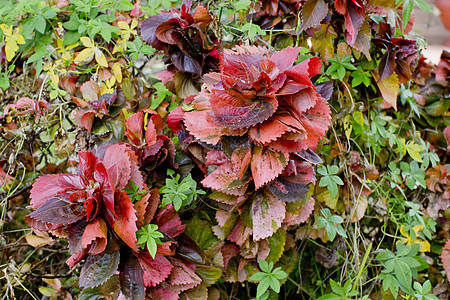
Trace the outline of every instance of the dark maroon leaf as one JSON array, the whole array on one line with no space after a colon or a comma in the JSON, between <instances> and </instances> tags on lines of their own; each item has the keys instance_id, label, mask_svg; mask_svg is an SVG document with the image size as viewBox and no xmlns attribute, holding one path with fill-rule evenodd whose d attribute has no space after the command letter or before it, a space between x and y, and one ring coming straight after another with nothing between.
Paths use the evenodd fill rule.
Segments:
<instances>
[{"instance_id":1,"label":"dark maroon leaf","mask_svg":"<svg viewBox=\"0 0 450 300\"><path fill-rule=\"evenodd\" d=\"M277 179L269 185L269 188L274 195L285 202L291 202L302 201L307 194L309 190L310 186L310 182L297 182L295 176L291 176L289 177L281 177Z\"/></svg>"},{"instance_id":2,"label":"dark maroon leaf","mask_svg":"<svg viewBox=\"0 0 450 300\"><path fill-rule=\"evenodd\" d=\"M80 272L79 285L84 288L88 288L95 287L100 285L109 279L114 273L116 271L119 264L120 255L118 251L110 253L105 253L97 255L90 255L87 259Z\"/></svg>"},{"instance_id":3,"label":"dark maroon leaf","mask_svg":"<svg viewBox=\"0 0 450 300\"><path fill-rule=\"evenodd\" d=\"M82 250L81 238L88 223L88 222L82 220L72 225L71 225L68 230L68 245L69 251L72 255Z\"/></svg>"},{"instance_id":4,"label":"dark maroon leaf","mask_svg":"<svg viewBox=\"0 0 450 300\"><path fill-rule=\"evenodd\" d=\"M157 39L156 34L156 30L158 26L167 21L172 17L171 14L165 13L161 13L161 14L153 16L147 19L142 23L140 32L143 39L146 42L155 48L161 51L163 44Z\"/></svg>"},{"instance_id":5,"label":"dark maroon leaf","mask_svg":"<svg viewBox=\"0 0 450 300\"><path fill-rule=\"evenodd\" d=\"M186 259L191 262L198 264L204 264L205 262L205 255L204 253L197 244L194 240L187 235L183 233L177 237L178 246L177 251L176 253L183 258Z\"/></svg>"},{"instance_id":6,"label":"dark maroon leaf","mask_svg":"<svg viewBox=\"0 0 450 300\"><path fill-rule=\"evenodd\" d=\"M129 299L145 299L145 288L143 278L143 271L139 263L139 260L132 254L128 252L128 256L124 262L121 262L120 271L120 285L122 293Z\"/></svg>"},{"instance_id":7,"label":"dark maroon leaf","mask_svg":"<svg viewBox=\"0 0 450 300\"><path fill-rule=\"evenodd\" d=\"M54 196L50 198L42 205L38 209L26 217L31 218L36 220L42 222L60 225L65 225L74 223L83 218L85 211L83 207L82 203L75 203L69 200L68 195L62 195L58 196Z\"/></svg>"},{"instance_id":8,"label":"dark maroon leaf","mask_svg":"<svg viewBox=\"0 0 450 300\"><path fill-rule=\"evenodd\" d=\"M299 152L294 153L301 158L313 164L319 165L323 163L322 159L318 156L315 152L308 148L308 149L305 150L305 149Z\"/></svg>"},{"instance_id":9,"label":"dark maroon leaf","mask_svg":"<svg viewBox=\"0 0 450 300\"><path fill-rule=\"evenodd\" d=\"M315 86L315 87L318 93L327 101L332 98L331 97L333 92L333 82L331 81L328 81L320 83L316 85Z\"/></svg>"}]
</instances>

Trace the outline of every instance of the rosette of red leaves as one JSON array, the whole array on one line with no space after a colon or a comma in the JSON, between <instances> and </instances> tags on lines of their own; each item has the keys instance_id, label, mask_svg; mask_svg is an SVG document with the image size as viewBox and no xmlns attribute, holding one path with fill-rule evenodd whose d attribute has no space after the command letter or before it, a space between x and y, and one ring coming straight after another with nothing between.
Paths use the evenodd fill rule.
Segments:
<instances>
[{"instance_id":1,"label":"rosette of red leaves","mask_svg":"<svg viewBox=\"0 0 450 300\"><path fill-rule=\"evenodd\" d=\"M299 48L289 48L270 54L266 48L250 47L236 47L233 51L225 51L221 54L220 73L210 73L204 76L206 87L191 103L193 110L184 113L184 123L190 134L200 141L222 148L224 157L219 159L224 163L205 178L203 184L208 187L241 196L252 178L256 190L273 180L282 173L289 161L291 154L305 158L307 149L315 147L327 130L330 117L330 110L326 101L316 90L309 77L319 74L321 63L317 57L309 58L294 66L299 54ZM318 160L312 151L313 158L309 160Z\"/></svg>"},{"instance_id":2,"label":"rosette of red leaves","mask_svg":"<svg viewBox=\"0 0 450 300\"><path fill-rule=\"evenodd\" d=\"M175 154L175 148L171 139L164 135L163 134L163 120L158 114L152 115L147 119L147 128L145 128L145 115L142 111L137 113L133 114L126 120L126 135L130 143L128 143L138 158L140 167L150 171L154 169L167 159L169 163L173 166L173 162Z\"/></svg>"},{"instance_id":3,"label":"rosette of red leaves","mask_svg":"<svg viewBox=\"0 0 450 300\"><path fill-rule=\"evenodd\" d=\"M161 14L150 17L143 22L141 28L141 35L143 40L158 50L163 50L173 64L179 71L193 73L199 75L217 68L217 62L218 60L216 46L213 42L217 39L212 35L208 35L207 30L208 24L213 20L205 6L198 5L194 13L191 9L192 5L192 0L184 0L181 7L181 11L171 9L170 12L164 11Z\"/></svg>"},{"instance_id":4,"label":"rosette of red leaves","mask_svg":"<svg viewBox=\"0 0 450 300\"><path fill-rule=\"evenodd\" d=\"M137 226L132 220L136 220L135 212L130 199L122 190L132 180L141 190L147 188L138 169L136 156L124 145L112 145L105 150L102 159L90 152L79 152L78 174L65 174L45 175L38 178L34 184L31 193L31 208L36 210L26 217L28 224L35 229L51 232L59 236L65 236L69 238L69 249L73 255L68 261L68 265L72 266L87 254L95 255L101 253L106 249L108 233L108 228L131 248L137 251L136 236Z\"/></svg>"},{"instance_id":5,"label":"rosette of red leaves","mask_svg":"<svg viewBox=\"0 0 450 300\"><path fill-rule=\"evenodd\" d=\"M120 288L126 299L144 299L147 287L152 287L147 293L170 293L176 300L179 293L199 285L202 280L195 272L195 263L204 263L203 254L197 245L188 237L183 234L184 226L172 205L159 209L160 195L157 189L149 191L138 168L138 158L128 146L117 144L97 150L97 155L92 152L79 152L78 174L67 174L45 175L38 178L31 191L31 208L36 210L26 217L27 224L38 230L48 231L57 236L67 237L71 256L66 263L71 267L84 258L86 259L81 271L79 285L84 288L95 287L108 281L117 270L120 274ZM138 248L136 234L138 228L148 224L156 224L164 237L158 245L156 254L153 258L149 252ZM129 196L122 190L129 185L132 180L141 192L143 189L147 193L137 202L133 204Z\"/></svg>"}]
</instances>

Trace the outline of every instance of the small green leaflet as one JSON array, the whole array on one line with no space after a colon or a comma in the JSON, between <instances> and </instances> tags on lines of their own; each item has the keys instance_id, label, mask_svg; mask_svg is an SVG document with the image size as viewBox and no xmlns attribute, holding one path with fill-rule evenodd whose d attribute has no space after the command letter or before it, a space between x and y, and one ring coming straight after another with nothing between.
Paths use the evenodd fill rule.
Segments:
<instances>
[{"instance_id":1,"label":"small green leaflet","mask_svg":"<svg viewBox=\"0 0 450 300\"><path fill-rule=\"evenodd\" d=\"M157 231L158 227L156 224L147 224L149 225L142 226L137 232L137 242L141 247L144 250L146 245L147 249L152 257L153 258L155 257L157 250L157 244L162 244L159 238L163 238L164 236L161 232Z\"/></svg>"},{"instance_id":2,"label":"small green leaflet","mask_svg":"<svg viewBox=\"0 0 450 300\"><path fill-rule=\"evenodd\" d=\"M323 187L327 187L330 194L333 199L337 197L338 193L338 186L336 185L342 185L344 184L340 177L335 174L337 174L339 170L338 166L332 165L328 165L325 167L326 166L321 166L317 169L318 173L322 175L322 177L319 183L319 186Z\"/></svg>"}]
</instances>

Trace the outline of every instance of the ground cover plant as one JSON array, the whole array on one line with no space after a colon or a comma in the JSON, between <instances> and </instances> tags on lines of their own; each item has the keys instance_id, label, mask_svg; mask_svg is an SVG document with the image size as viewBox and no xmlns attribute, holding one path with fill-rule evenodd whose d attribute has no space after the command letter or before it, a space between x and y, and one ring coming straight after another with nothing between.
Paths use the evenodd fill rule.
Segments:
<instances>
[{"instance_id":1,"label":"ground cover plant","mask_svg":"<svg viewBox=\"0 0 450 300\"><path fill-rule=\"evenodd\" d=\"M450 164L448 157L450 150L450 53L444 52L438 65L431 65L421 53L426 41L413 33L414 10L431 10L423 0L293 0L271 1L107 0L71 1L3 0L0 7L0 200L0 299L448 299L450 295Z\"/></svg>"}]
</instances>

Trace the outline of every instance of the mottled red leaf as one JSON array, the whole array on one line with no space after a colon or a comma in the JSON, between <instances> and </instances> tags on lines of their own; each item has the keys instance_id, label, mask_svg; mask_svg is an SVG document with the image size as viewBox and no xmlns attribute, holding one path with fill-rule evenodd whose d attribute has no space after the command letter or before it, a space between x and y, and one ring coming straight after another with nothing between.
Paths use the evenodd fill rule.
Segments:
<instances>
[{"instance_id":1,"label":"mottled red leaf","mask_svg":"<svg viewBox=\"0 0 450 300\"><path fill-rule=\"evenodd\" d=\"M246 226L240 217L236 223L235 223L233 228L229 234L227 236L227 240L228 240L235 243L240 246L244 244L249 238L250 236L253 232L252 228Z\"/></svg>"},{"instance_id":2,"label":"mottled red leaf","mask_svg":"<svg viewBox=\"0 0 450 300\"><path fill-rule=\"evenodd\" d=\"M236 188L244 186L250 179L247 177L241 177L239 168L230 161L223 164L216 169L203 180L202 184L206 187L221 191L228 194L235 195Z\"/></svg>"},{"instance_id":3,"label":"mottled red leaf","mask_svg":"<svg viewBox=\"0 0 450 300\"><path fill-rule=\"evenodd\" d=\"M126 193L122 191L116 191L115 196L115 205L114 209L115 213L115 217L114 230L119 237L132 249L137 252L138 251L136 235L137 230L136 221L137 221L136 212L130 199Z\"/></svg>"},{"instance_id":4,"label":"mottled red leaf","mask_svg":"<svg viewBox=\"0 0 450 300\"><path fill-rule=\"evenodd\" d=\"M255 188L257 189L271 181L281 174L289 158L289 154L287 153L275 152L266 147L256 145L253 150L252 154L251 167L252 174L255 184Z\"/></svg>"},{"instance_id":5,"label":"mottled red leaf","mask_svg":"<svg viewBox=\"0 0 450 300\"><path fill-rule=\"evenodd\" d=\"M136 211L137 221L137 227L141 227L142 225L146 225L150 223L153 218L156 211L159 205L160 201L160 196L159 189L153 189L147 194L139 201L134 204L134 207Z\"/></svg>"},{"instance_id":6,"label":"mottled red leaf","mask_svg":"<svg viewBox=\"0 0 450 300\"><path fill-rule=\"evenodd\" d=\"M154 260L149 253L140 253L138 257L141 266L143 271L143 277L144 285L148 287L152 286L156 286L166 279L171 273L173 266L166 258L160 255L155 255Z\"/></svg>"},{"instance_id":7,"label":"mottled red leaf","mask_svg":"<svg viewBox=\"0 0 450 300\"><path fill-rule=\"evenodd\" d=\"M80 90L84 99L90 102L97 101L99 100L100 91L99 87L97 83L93 81L87 81L81 85Z\"/></svg>"},{"instance_id":8,"label":"mottled red leaf","mask_svg":"<svg viewBox=\"0 0 450 300\"><path fill-rule=\"evenodd\" d=\"M299 213L298 214L294 214L289 212L286 212L286 216L283 222L289 226L292 225L297 225L301 223L306 222L312 213L314 209L315 201L312 197L307 202L307 203L302 206Z\"/></svg>"},{"instance_id":9,"label":"mottled red leaf","mask_svg":"<svg viewBox=\"0 0 450 300\"><path fill-rule=\"evenodd\" d=\"M280 227L285 217L286 210L284 202L276 197L268 190L264 190L253 195L251 211L253 224L253 240L256 241L266 238L270 236Z\"/></svg>"}]
</instances>

